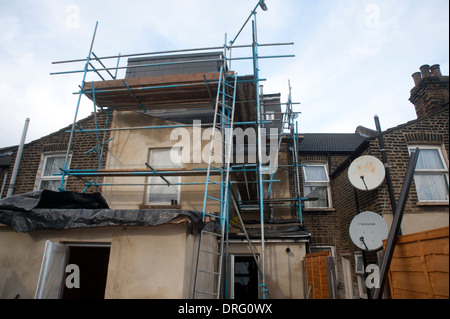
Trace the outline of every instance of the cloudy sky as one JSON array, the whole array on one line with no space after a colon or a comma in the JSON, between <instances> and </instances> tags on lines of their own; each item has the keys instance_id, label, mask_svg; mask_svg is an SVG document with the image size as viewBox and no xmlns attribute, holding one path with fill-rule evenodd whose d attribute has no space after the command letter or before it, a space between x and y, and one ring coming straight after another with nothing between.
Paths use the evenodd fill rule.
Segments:
<instances>
[{"instance_id":1,"label":"cloudy sky","mask_svg":"<svg viewBox=\"0 0 450 319\"><path fill-rule=\"evenodd\" d=\"M449 75L449 0L265 0L269 11L258 10L258 43L295 42L292 46L260 49L260 55L295 54L294 58L260 60L260 67L265 93L281 93L283 102L287 97L290 80L294 102L299 102L295 110L302 112L299 118L299 132L352 133L358 125L375 128L373 116L378 113L383 130L416 118L415 110L408 100L413 83L411 76L423 64L440 64L442 73ZM131 0L127 1L81 0L0 0L0 148L19 143L25 119L31 118L26 142L37 139L72 123L77 102L77 91L82 79L82 73L66 75L49 75L53 72L83 69L83 64L53 65L53 61L83 58L87 56L96 21L99 22L93 50L99 56L222 46L226 35L228 40L234 37L256 4L257 0ZM93 109L92 102L83 97L78 119L88 116ZM233 62L232 68L242 75L252 72L249 62ZM239 37L236 44L251 44L250 24ZM106 60L107 66L115 66L117 60ZM250 52L234 53L249 57ZM90 74L87 80L99 80Z\"/></svg>"}]
</instances>

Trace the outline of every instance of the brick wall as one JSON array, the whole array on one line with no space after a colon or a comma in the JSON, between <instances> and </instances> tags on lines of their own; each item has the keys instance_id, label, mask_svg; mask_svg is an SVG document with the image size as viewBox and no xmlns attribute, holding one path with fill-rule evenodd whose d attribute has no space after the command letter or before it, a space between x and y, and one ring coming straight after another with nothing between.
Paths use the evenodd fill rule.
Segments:
<instances>
[{"instance_id":1,"label":"brick wall","mask_svg":"<svg viewBox=\"0 0 450 319\"><path fill-rule=\"evenodd\" d=\"M36 179L42 155L54 152L65 153L67 150L70 135L67 131L71 129L71 125L56 132L29 143L25 144L20 164L13 194L17 194L34 191L35 187ZM75 133L72 144L71 155L72 153L70 169L98 169L98 156L97 152L84 153L93 148L96 144L96 134L93 132ZM73 177L69 177L66 186L66 190L81 192L85 186L85 182L79 179ZM77 122L79 126L86 130L95 128L94 116L92 115ZM99 128L104 128L106 124L106 112L97 113L97 122ZM8 177L3 196L6 196L6 190L9 185L13 167L11 164L8 171ZM106 161L107 144L103 152L102 163L103 167ZM101 191L91 186L91 188L85 192ZM109 132L106 132L105 140L109 139ZM100 134L100 142L103 138L103 131ZM13 155L15 159L17 152L17 148ZM109 123L112 123L110 118Z\"/></svg>"},{"instance_id":2,"label":"brick wall","mask_svg":"<svg viewBox=\"0 0 450 319\"><path fill-rule=\"evenodd\" d=\"M410 91L410 101L414 104L418 118L422 118L432 114L441 110L449 103L449 76L442 76L439 65L434 65L430 67L429 65L424 65L420 67L420 72L417 72L412 75L416 86Z\"/></svg>"},{"instance_id":3,"label":"brick wall","mask_svg":"<svg viewBox=\"0 0 450 319\"><path fill-rule=\"evenodd\" d=\"M420 144L443 145L445 149L448 163L449 145L449 112L448 107L435 114L424 117L385 131L383 136L389 164L394 192L397 202L403 183L409 158L408 145L413 144ZM337 235L336 255L339 259L342 254L354 254L358 249L351 241L348 230L352 219L357 213L355 201L355 192L347 177L348 166L332 180L334 206L336 210L336 217L338 226ZM392 214L391 206L386 180L380 187L372 191L356 191L360 208L360 212L368 210L381 214ZM430 211L448 213L448 206L419 206L414 181L412 182L404 214L425 214ZM378 139L372 137L369 147L360 155L372 155L382 160ZM367 263L378 263L375 252L371 252L367 254ZM342 267L338 261L338 281L342 276ZM320 219L313 222L321 223ZM325 220L324 225L330 222ZM317 230L320 226L314 226ZM353 281L356 282L356 274Z\"/></svg>"}]
</instances>

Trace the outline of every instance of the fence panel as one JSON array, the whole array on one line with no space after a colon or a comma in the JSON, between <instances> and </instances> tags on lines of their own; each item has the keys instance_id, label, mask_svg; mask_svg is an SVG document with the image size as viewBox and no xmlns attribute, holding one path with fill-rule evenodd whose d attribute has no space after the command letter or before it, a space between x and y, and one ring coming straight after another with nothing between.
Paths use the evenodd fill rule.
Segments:
<instances>
[{"instance_id":1,"label":"fence panel","mask_svg":"<svg viewBox=\"0 0 450 319\"><path fill-rule=\"evenodd\" d=\"M391 263L388 276L391 295L392 299L432 299L449 298L449 227L436 229L402 236L398 238ZM384 246L388 243L385 239Z\"/></svg>"},{"instance_id":2,"label":"fence panel","mask_svg":"<svg viewBox=\"0 0 450 319\"><path fill-rule=\"evenodd\" d=\"M306 285L307 289L310 293L309 294L309 299L328 299L330 298L328 282L327 259L331 255L329 251L320 252L311 254L307 254L305 257Z\"/></svg>"}]
</instances>

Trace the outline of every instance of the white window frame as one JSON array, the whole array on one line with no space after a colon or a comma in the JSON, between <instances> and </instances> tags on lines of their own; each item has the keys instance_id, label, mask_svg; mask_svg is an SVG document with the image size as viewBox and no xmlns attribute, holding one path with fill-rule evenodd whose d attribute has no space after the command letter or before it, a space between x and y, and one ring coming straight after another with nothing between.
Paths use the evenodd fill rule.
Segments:
<instances>
[{"instance_id":1,"label":"white window frame","mask_svg":"<svg viewBox=\"0 0 450 319\"><path fill-rule=\"evenodd\" d=\"M331 245L319 245L311 244L310 247L310 252L313 253L326 251L330 251L332 257L335 257L335 247ZM313 250L317 250L315 251L311 251L311 249Z\"/></svg>"},{"instance_id":2,"label":"white window frame","mask_svg":"<svg viewBox=\"0 0 450 319\"><path fill-rule=\"evenodd\" d=\"M448 166L448 162L443 155L442 147L439 145L432 145L415 144L411 145L408 145L409 154L417 148L420 150L437 150L442 164L444 168L442 169L417 169L416 167L414 174L414 179L418 175L443 175L446 183L447 189L447 199L418 199L419 203L430 204L437 204L442 203L448 205L449 201L449 185ZM419 197L419 192L417 188L417 183L416 186L416 192Z\"/></svg>"},{"instance_id":3,"label":"white window frame","mask_svg":"<svg viewBox=\"0 0 450 319\"><path fill-rule=\"evenodd\" d=\"M170 187L176 192L177 196L176 200L178 205L180 204L181 185L172 185L168 186L166 182L162 178L158 176L150 176L146 179L148 184L155 183L159 185L147 185L145 195L145 205L153 206L166 205L172 205L172 203L168 201L150 201L151 192L153 187ZM148 161L150 166L157 171L160 169L170 170L170 167L165 166L162 164L156 163L152 163L151 159L152 155L152 151L165 150L171 151L176 148L172 147L161 147L159 148L150 148L148 157L150 157ZM167 175L163 177L171 183L181 184L181 176L167 176ZM176 147L179 151L182 155L182 147ZM175 168L182 168L182 162L181 164Z\"/></svg>"},{"instance_id":4,"label":"white window frame","mask_svg":"<svg viewBox=\"0 0 450 319\"><path fill-rule=\"evenodd\" d=\"M275 120L275 111L265 111L265 120Z\"/></svg>"},{"instance_id":5,"label":"white window frame","mask_svg":"<svg viewBox=\"0 0 450 319\"><path fill-rule=\"evenodd\" d=\"M35 184L35 190L43 190L42 186L42 182L49 181L61 182L61 176L59 175L45 176L44 174L46 165L49 158L60 157L65 159L66 155L66 152L54 152L50 153L44 153L41 155L41 159L39 167ZM70 167L71 158L71 154L70 153L69 157L67 169ZM67 176L65 176L63 188L65 185L67 181Z\"/></svg>"},{"instance_id":6,"label":"white window frame","mask_svg":"<svg viewBox=\"0 0 450 319\"><path fill-rule=\"evenodd\" d=\"M305 209L315 209L330 208L332 207L331 192L331 187L329 177L327 163L314 163L308 162L303 164L302 168L303 174L303 187L304 195L307 196L306 187L310 187L319 186L327 188L327 199L328 201L327 206L322 206L318 207L314 206L310 206L312 202L305 201ZM307 167L323 167L325 172L326 180L324 181L309 181L307 177L306 171Z\"/></svg>"},{"instance_id":7,"label":"white window frame","mask_svg":"<svg viewBox=\"0 0 450 319\"><path fill-rule=\"evenodd\" d=\"M357 280L358 286L359 297L363 299L368 299L366 283L365 269L366 265L364 263L363 255L361 251L359 251L354 253L355 261L355 272L357 276ZM362 269L358 269L358 264L362 265Z\"/></svg>"}]
</instances>

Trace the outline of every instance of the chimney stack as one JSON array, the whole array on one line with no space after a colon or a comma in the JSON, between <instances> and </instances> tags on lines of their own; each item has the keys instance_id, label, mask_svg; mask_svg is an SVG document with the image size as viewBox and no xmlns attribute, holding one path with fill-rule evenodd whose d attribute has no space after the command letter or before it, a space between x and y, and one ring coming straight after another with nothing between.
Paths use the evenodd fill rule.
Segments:
<instances>
[{"instance_id":1,"label":"chimney stack","mask_svg":"<svg viewBox=\"0 0 450 319\"><path fill-rule=\"evenodd\" d=\"M413 79L415 84L415 87L416 85L417 87L422 79L421 73L420 72L416 72L412 74Z\"/></svg>"},{"instance_id":2,"label":"chimney stack","mask_svg":"<svg viewBox=\"0 0 450 319\"><path fill-rule=\"evenodd\" d=\"M449 76L442 76L439 64L435 64L430 67L428 64L420 66L420 72L413 73L412 76L415 85L411 91L411 94L409 100L415 106L417 117L422 118L438 111L448 106L449 100Z\"/></svg>"},{"instance_id":3,"label":"chimney stack","mask_svg":"<svg viewBox=\"0 0 450 319\"><path fill-rule=\"evenodd\" d=\"M435 64L430 67L431 73L433 77L441 77L442 75L440 70L440 66L439 64Z\"/></svg>"}]
</instances>

